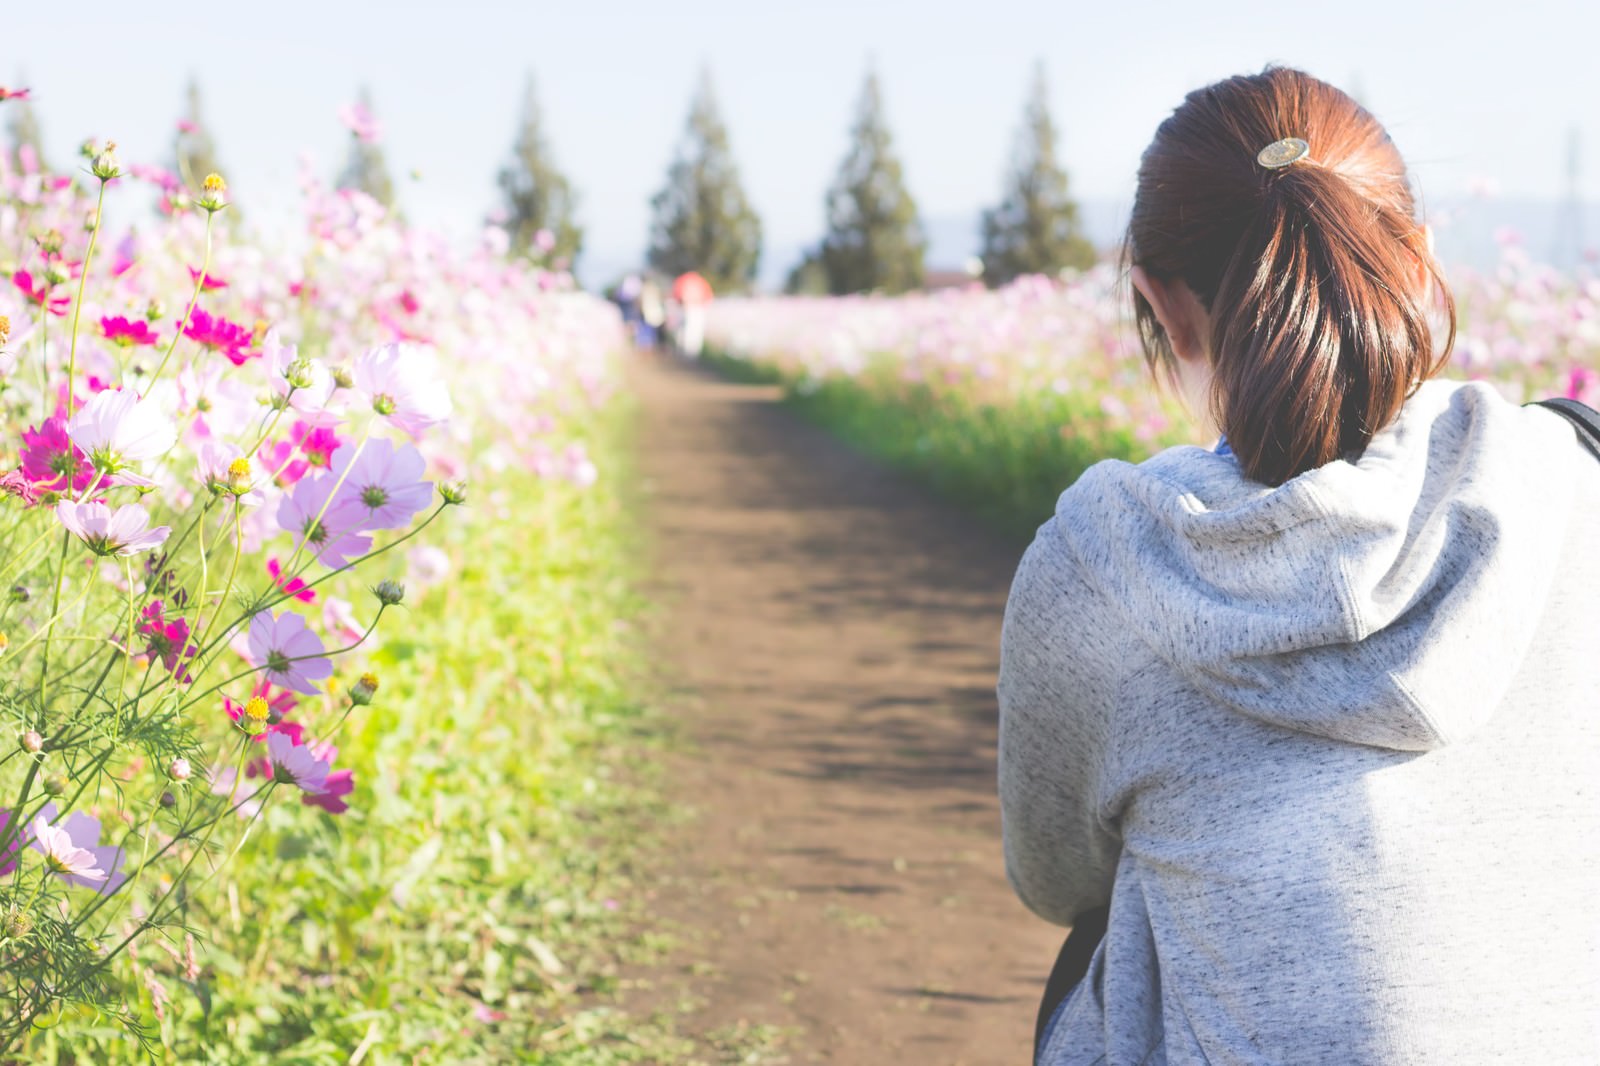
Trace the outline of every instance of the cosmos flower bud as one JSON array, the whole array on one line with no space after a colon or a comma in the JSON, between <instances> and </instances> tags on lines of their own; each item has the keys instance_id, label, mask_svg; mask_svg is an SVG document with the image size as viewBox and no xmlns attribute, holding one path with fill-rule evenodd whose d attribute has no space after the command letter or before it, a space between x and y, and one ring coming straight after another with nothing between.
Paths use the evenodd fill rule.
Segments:
<instances>
[{"instance_id":1,"label":"cosmos flower bud","mask_svg":"<svg viewBox=\"0 0 1600 1066\"><path fill-rule=\"evenodd\" d=\"M45 775L42 782L43 789L47 795L58 796L65 792L71 783L64 773L56 772Z\"/></svg>"},{"instance_id":2,"label":"cosmos flower bud","mask_svg":"<svg viewBox=\"0 0 1600 1066\"><path fill-rule=\"evenodd\" d=\"M185 782L191 777L192 773L191 765L186 758L178 757L171 762L168 768L168 774L171 779L178 782Z\"/></svg>"},{"instance_id":3,"label":"cosmos flower bud","mask_svg":"<svg viewBox=\"0 0 1600 1066\"><path fill-rule=\"evenodd\" d=\"M226 206L226 202L223 198L227 190L227 185L223 178L217 173L212 173L207 175L202 184L202 193L196 202L198 206L210 213L214 213Z\"/></svg>"},{"instance_id":4,"label":"cosmos flower bud","mask_svg":"<svg viewBox=\"0 0 1600 1066\"><path fill-rule=\"evenodd\" d=\"M116 155L116 142L108 141L104 146L94 153L91 160L91 172L103 182L117 178L122 174Z\"/></svg>"},{"instance_id":5,"label":"cosmos flower bud","mask_svg":"<svg viewBox=\"0 0 1600 1066\"><path fill-rule=\"evenodd\" d=\"M148 322L154 322L159 320L165 316L166 312L165 305L159 300L153 299L148 303L144 312L144 316Z\"/></svg>"},{"instance_id":6,"label":"cosmos flower bud","mask_svg":"<svg viewBox=\"0 0 1600 1066\"><path fill-rule=\"evenodd\" d=\"M404 585L392 580L383 580L371 589L382 605L391 606L398 605L403 601L405 593Z\"/></svg>"},{"instance_id":7,"label":"cosmos flower bud","mask_svg":"<svg viewBox=\"0 0 1600 1066\"><path fill-rule=\"evenodd\" d=\"M445 503L451 505L459 505L464 504L466 497L466 482L441 482L438 487L441 496Z\"/></svg>"},{"instance_id":8,"label":"cosmos flower bud","mask_svg":"<svg viewBox=\"0 0 1600 1066\"><path fill-rule=\"evenodd\" d=\"M29 730L22 735L20 743L23 750L30 754L38 754L43 750L44 742L43 737L36 730Z\"/></svg>"},{"instance_id":9,"label":"cosmos flower bud","mask_svg":"<svg viewBox=\"0 0 1600 1066\"><path fill-rule=\"evenodd\" d=\"M374 673L369 672L361 675L357 682L349 688L348 693L353 704L359 706L366 706L370 704L379 686L379 680Z\"/></svg>"},{"instance_id":10,"label":"cosmos flower bud","mask_svg":"<svg viewBox=\"0 0 1600 1066\"><path fill-rule=\"evenodd\" d=\"M169 809L175 806L177 801L175 795L170 791L163 791L159 798L159 802L162 807Z\"/></svg>"},{"instance_id":11,"label":"cosmos flower bud","mask_svg":"<svg viewBox=\"0 0 1600 1066\"><path fill-rule=\"evenodd\" d=\"M40 250L47 256L58 255L61 251L64 240L60 231L52 228L48 230L37 239Z\"/></svg>"},{"instance_id":12,"label":"cosmos flower bud","mask_svg":"<svg viewBox=\"0 0 1600 1066\"><path fill-rule=\"evenodd\" d=\"M14 940L26 937L33 927L31 917L23 910L19 908L12 908L5 916L2 923L4 936Z\"/></svg>"},{"instance_id":13,"label":"cosmos flower bud","mask_svg":"<svg viewBox=\"0 0 1600 1066\"><path fill-rule=\"evenodd\" d=\"M292 363L285 369L284 376L289 385L296 389L309 389L314 385L316 380L314 370L309 360L299 359Z\"/></svg>"},{"instance_id":14,"label":"cosmos flower bud","mask_svg":"<svg viewBox=\"0 0 1600 1066\"><path fill-rule=\"evenodd\" d=\"M25 586L19 584L12 587L9 593L11 602L20 604L28 602L31 597L30 590Z\"/></svg>"},{"instance_id":15,"label":"cosmos flower bud","mask_svg":"<svg viewBox=\"0 0 1600 1066\"><path fill-rule=\"evenodd\" d=\"M346 389L352 388L354 384L354 377L352 371L345 367L336 367L331 370L331 376L337 388Z\"/></svg>"}]
</instances>

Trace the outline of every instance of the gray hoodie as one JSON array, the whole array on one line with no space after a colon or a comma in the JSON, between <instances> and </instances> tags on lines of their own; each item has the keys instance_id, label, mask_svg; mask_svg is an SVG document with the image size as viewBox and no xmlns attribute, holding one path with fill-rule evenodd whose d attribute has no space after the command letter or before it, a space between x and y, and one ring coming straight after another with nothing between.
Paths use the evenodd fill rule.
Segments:
<instances>
[{"instance_id":1,"label":"gray hoodie","mask_svg":"<svg viewBox=\"0 0 1600 1066\"><path fill-rule=\"evenodd\" d=\"M1428 381L1356 462L1336 461L1274 488L1244 479L1234 459L1193 447L1172 448L1140 464L1100 462L1067 491L1019 565L1002 637L1000 785L1008 876L1023 902L1058 925L1109 901L1109 931L1040 1059L1045 1064L1600 1063L1600 469L1562 417L1512 404L1487 384Z\"/></svg>"}]
</instances>

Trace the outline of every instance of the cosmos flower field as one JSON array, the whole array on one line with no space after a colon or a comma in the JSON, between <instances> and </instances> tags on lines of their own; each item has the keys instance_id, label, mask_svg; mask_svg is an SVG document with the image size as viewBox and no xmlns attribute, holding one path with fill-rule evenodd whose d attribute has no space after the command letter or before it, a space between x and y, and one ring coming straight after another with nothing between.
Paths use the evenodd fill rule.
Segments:
<instances>
[{"instance_id":1,"label":"cosmos flower field","mask_svg":"<svg viewBox=\"0 0 1600 1066\"><path fill-rule=\"evenodd\" d=\"M610 304L577 291L569 274L508 257L498 229L468 249L406 226L367 196L305 178L303 229L270 245L236 223L225 175L189 181L102 144L87 144L74 170L47 172L26 148L0 175L0 708L0 1059L31 1062L212 1061L552 1061L595 1030L584 1000L609 962L605 931L619 908L600 849L576 842L587 813L627 802L624 787L595 788L596 749L635 709L624 682L626 593L614 459L623 445L617 387L622 325Z\"/></svg>"},{"instance_id":2,"label":"cosmos flower field","mask_svg":"<svg viewBox=\"0 0 1600 1066\"><path fill-rule=\"evenodd\" d=\"M1106 264L1064 280L1033 276L992 291L979 286L898 297L766 297L718 300L712 307L706 333L712 361L730 374L782 383L792 404L864 449L916 474L1018 533L1029 533L1052 512L1055 499L1089 464L1108 456L1136 461L1175 443L1205 444L1180 403L1154 384L1143 363L1117 271ZM1517 403L1560 394L1600 404L1600 278L1590 266L1564 273L1531 260L1514 233L1504 233L1499 264L1492 272L1453 271L1450 281L1458 304L1458 334L1446 375L1491 381Z\"/></svg>"}]
</instances>

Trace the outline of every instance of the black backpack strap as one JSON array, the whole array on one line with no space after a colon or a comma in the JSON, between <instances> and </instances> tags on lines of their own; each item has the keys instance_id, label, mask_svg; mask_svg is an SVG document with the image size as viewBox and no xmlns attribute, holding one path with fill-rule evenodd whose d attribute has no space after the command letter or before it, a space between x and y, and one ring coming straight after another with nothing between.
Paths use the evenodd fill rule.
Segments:
<instances>
[{"instance_id":1,"label":"black backpack strap","mask_svg":"<svg viewBox=\"0 0 1600 1066\"><path fill-rule=\"evenodd\" d=\"M1600 413L1577 400L1563 397L1535 401L1534 405L1545 407L1556 412L1571 421L1578 431L1579 438L1596 457L1600 459Z\"/></svg>"}]
</instances>

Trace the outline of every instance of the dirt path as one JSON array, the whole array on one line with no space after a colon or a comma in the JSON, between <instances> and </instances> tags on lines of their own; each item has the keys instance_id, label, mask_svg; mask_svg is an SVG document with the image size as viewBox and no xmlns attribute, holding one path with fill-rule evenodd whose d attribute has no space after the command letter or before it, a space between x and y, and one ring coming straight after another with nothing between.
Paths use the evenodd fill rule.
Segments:
<instances>
[{"instance_id":1,"label":"dirt path","mask_svg":"<svg viewBox=\"0 0 1600 1066\"><path fill-rule=\"evenodd\" d=\"M794 418L779 406L774 389L724 383L674 363L642 360L636 371L644 400L640 461L656 577L650 592L663 609L658 644L692 750L670 768L672 798L698 811L655 892L662 918L704 934L688 941L676 969L698 1008L684 1022L692 1032L752 1023L782 1029L777 1062L1020 1064L1028 1061L1034 1008L1060 935L1025 911L1004 880L994 788L995 678L998 632L1006 590L1020 550Z\"/></svg>"}]
</instances>

